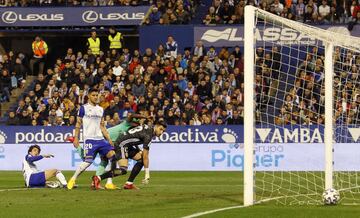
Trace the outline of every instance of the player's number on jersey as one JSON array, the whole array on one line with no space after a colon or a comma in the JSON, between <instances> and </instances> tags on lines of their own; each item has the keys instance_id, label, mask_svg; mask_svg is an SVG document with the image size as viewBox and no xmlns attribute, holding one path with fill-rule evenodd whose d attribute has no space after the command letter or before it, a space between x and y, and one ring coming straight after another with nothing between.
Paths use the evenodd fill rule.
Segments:
<instances>
[{"instance_id":1,"label":"player's number on jersey","mask_svg":"<svg viewBox=\"0 0 360 218\"><path fill-rule=\"evenodd\" d=\"M133 133L139 132L143 130L143 126L138 126L134 128L133 128L128 131L130 134L135 134Z\"/></svg>"},{"instance_id":2,"label":"player's number on jersey","mask_svg":"<svg viewBox=\"0 0 360 218\"><path fill-rule=\"evenodd\" d=\"M84 150L87 150L92 149L92 144L90 143L88 143L84 145Z\"/></svg>"}]
</instances>

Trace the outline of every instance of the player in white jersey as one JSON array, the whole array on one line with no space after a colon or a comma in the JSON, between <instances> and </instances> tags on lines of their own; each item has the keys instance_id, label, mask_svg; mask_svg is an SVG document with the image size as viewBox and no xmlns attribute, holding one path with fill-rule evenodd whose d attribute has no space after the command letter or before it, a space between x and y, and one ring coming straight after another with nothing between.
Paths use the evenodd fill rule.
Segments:
<instances>
[{"instance_id":1,"label":"player in white jersey","mask_svg":"<svg viewBox=\"0 0 360 218\"><path fill-rule=\"evenodd\" d=\"M56 169L52 169L43 171L39 171L34 163L35 162L40 160L44 158L50 158L55 156L49 154L45 155L40 155L41 150L40 146L36 145L31 145L28 150L28 153L23 161L22 168L26 186L30 188L37 187L45 187L47 181L55 176L62 185L65 188L67 184L66 180L64 176L60 171Z\"/></svg>"},{"instance_id":2,"label":"player in white jersey","mask_svg":"<svg viewBox=\"0 0 360 218\"><path fill-rule=\"evenodd\" d=\"M77 177L90 166L98 153L103 156L104 156L110 160L115 156L115 152L113 147L113 143L110 138L108 131L106 129L104 119L104 112L103 108L97 105L98 96L99 92L95 89L90 89L88 96L88 103L81 106L78 113L77 122L75 126L75 132L74 139L73 143L75 147L79 147L79 136L81 124L83 126L84 150L84 161L80 164L78 168L75 172L73 176L69 181L67 187L68 189L72 189L74 187Z\"/></svg>"}]
</instances>

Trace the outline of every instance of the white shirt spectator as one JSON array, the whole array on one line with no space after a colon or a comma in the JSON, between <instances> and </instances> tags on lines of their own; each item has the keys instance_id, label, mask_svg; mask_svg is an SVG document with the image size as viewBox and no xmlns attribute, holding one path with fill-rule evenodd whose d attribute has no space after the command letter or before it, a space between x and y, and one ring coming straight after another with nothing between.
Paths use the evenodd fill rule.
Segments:
<instances>
[{"instance_id":1,"label":"white shirt spectator","mask_svg":"<svg viewBox=\"0 0 360 218\"><path fill-rule=\"evenodd\" d=\"M176 41L175 42L172 36L170 36L169 35L168 40L165 46L165 52L166 50L165 57L168 58L172 57L176 58L177 56L178 45Z\"/></svg>"},{"instance_id":2,"label":"white shirt spectator","mask_svg":"<svg viewBox=\"0 0 360 218\"><path fill-rule=\"evenodd\" d=\"M112 69L113 69L113 74L117 76L120 76L123 70L123 69L120 65L116 67L115 65Z\"/></svg>"},{"instance_id":3,"label":"white shirt spectator","mask_svg":"<svg viewBox=\"0 0 360 218\"><path fill-rule=\"evenodd\" d=\"M319 6L318 11L319 9L319 14L321 17L325 17L329 15L330 13L330 6L326 4L326 5L323 4Z\"/></svg>"},{"instance_id":4,"label":"white shirt spectator","mask_svg":"<svg viewBox=\"0 0 360 218\"><path fill-rule=\"evenodd\" d=\"M278 14L279 14L283 11L284 5L283 4L278 1L280 0L275 0L273 4L271 5L275 8L275 12Z\"/></svg>"},{"instance_id":5,"label":"white shirt spectator","mask_svg":"<svg viewBox=\"0 0 360 218\"><path fill-rule=\"evenodd\" d=\"M63 112L60 107L56 110L56 116L59 117L63 117Z\"/></svg>"}]
</instances>

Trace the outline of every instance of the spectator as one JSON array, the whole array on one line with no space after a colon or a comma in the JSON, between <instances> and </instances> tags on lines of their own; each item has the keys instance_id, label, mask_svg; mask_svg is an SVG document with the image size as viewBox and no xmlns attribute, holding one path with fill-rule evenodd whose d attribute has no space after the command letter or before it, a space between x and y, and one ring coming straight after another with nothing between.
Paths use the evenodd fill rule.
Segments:
<instances>
[{"instance_id":1,"label":"spectator","mask_svg":"<svg viewBox=\"0 0 360 218\"><path fill-rule=\"evenodd\" d=\"M193 52L193 55L199 58L200 58L201 61L204 55L205 56L206 53L205 46L204 46L202 41L200 40L196 42L196 45Z\"/></svg>"},{"instance_id":2,"label":"spectator","mask_svg":"<svg viewBox=\"0 0 360 218\"><path fill-rule=\"evenodd\" d=\"M10 111L9 113L9 117L6 123L6 125L19 125L19 120L17 116L16 118L16 115L14 111Z\"/></svg>"},{"instance_id":3,"label":"spectator","mask_svg":"<svg viewBox=\"0 0 360 218\"><path fill-rule=\"evenodd\" d=\"M326 23L330 22L330 16L331 10L330 12L330 7L327 3L327 0L322 0L322 5L319 6L318 11L319 17L318 15L318 20L321 21L325 22Z\"/></svg>"},{"instance_id":4,"label":"spectator","mask_svg":"<svg viewBox=\"0 0 360 218\"><path fill-rule=\"evenodd\" d=\"M11 78L7 69L3 69L2 72L0 79L0 89L1 101L10 101L11 93Z\"/></svg>"},{"instance_id":5,"label":"spectator","mask_svg":"<svg viewBox=\"0 0 360 218\"><path fill-rule=\"evenodd\" d=\"M43 72L44 67L45 63L45 59L48 52L48 47L47 43L38 36L37 37L36 35L35 40L32 44L33 57L32 58L30 61L30 70L34 76L35 75L36 75L34 71L34 65L38 65L38 74L42 74Z\"/></svg>"},{"instance_id":6,"label":"spectator","mask_svg":"<svg viewBox=\"0 0 360 218\"><path fill-rule=\"evenodd\" d=\"M274 0L274 1L271 6L272 7L274 8L274 12L279 15L280 15L280 14L283 10L284 9L284 5L278 0Z\"/></svg>"},{"instance_id":7,"label":"spectator","mask_svg":"<svg viewBox=\"0 0 360 218\"><path fill-rule=\"evenodd\" d=\"M161 13L159 12L157 7L155 5L152 9L152 11L149 16L150 24L159 24L159 21L161 17Z\"/></svg>"},{"instance_id":8,"label":"spectator","mask_svg":"<svg viewBox=\"0 0 360 218\"><path fill-rule=\"evenodd\" d=\"M119 32L116 31L115 27L111 27L109 28L109 32L108 39L110 44L109 47L113 54L113 51L117 51L112 55L120 54L122 53L122 49L123 43L122 44L123 39L123 35Z\"/></svg>"},{"instance_id":9,"label":"spectator","mask_svg":"<svg viewBox=\"0 0 360 218\"><path fill-rule=\"evenodd\" d=\"M94 30L92 31L91 32L91 38L90 36L87 40L87 44L86 44L89 49L91 52L91 54L96 55L94 56L100 55L100 40L97 36L97 34L95 30Z\"/></svg>"},{"instance_id":10,"label":"spectator","mask_svg":"<svg viewBox=\"0 0 360 218\"><path fill-rule=\"evenodd\" d=\"M178 24L187 24L189 23L190 15L186 10L185 12L183 5L181 4L179 4L176 9L175 14L177 18Z\"/></svg>"},{"instance_id":11,"label":"spectator","mask_svg":"<svg viewBox=\"0 0 360 218\"><path fill-rule=\"evenodd\" d=\"M145 95L145 91L146 89L144 84L141 79L137 79L135 84L132 85L132 93L137 97L143 96Z\"/></svg>"},{"instance_id":12,"label":"spectator","mask_svg":"<svg viewBox=\"0 0 360 218\"><path fill-rule=\"evenodd\" d=\"M162 15L163 23L164 24L166 25L170 24L171 18L171 14L172 16L173 12L171 8L167 8L166 11L166 13Z\"/></svg>"},{"instance_id":13,"label":"spectator","mask_svg":"<svg viewBox=\"0 0 360 218\"><path fill-rule=\"evenodd\" d=\"M27 72L27 71L20 58L16 58L15 64L14 66L14 70L16 77L19 83L20 82L23 80L26 80Z\"/></svg>"},{"instance_id":14,"label":"spectator","mask_svg":"<svg viewBox=\"0 0 360 218\"><path fill-rule=\"evenodd\" d=\"M176 41L174 40L173 36L168 36L168 39L166 43L165 50L165 58L169 58L171 57L176 58L178 50L178 45Z\"/></svg>"},{"instance_id":15,"label":"spectator","mask_svg":"<svg viewBox=\"0 0 360 218\"><path fill-rule=\"evenodd\" d=\"M28 110L24 109L26 110L22 110L21 114L18 115L19 122L19 126L20 125L26 126L31 125L32 120L28 112Z\"/></svg>"},{"instance_id":16,"label":"spectator","mask_svg":"<svg viewBox=\"0 0 360 218\"><path fill-rule=\"evenodd\" d=\"M240 115L238 110L234 110L233 116L228 118L227 120L227 124L230 125L243 125L243 117L241 116Z\"/></svg>"},{"instance_id":17,"label":"spectator","mask_svg":"<svg viewBox=\"0 0 360 218\"><path fill-rule=\"evenodd\" d=\"M124 69L120 66L120 62L117 60L115 61L114 62L114 67L112 68L113 72L114 75L116 76L120 76L122 73Z\"/></svg>"}]
</instances>

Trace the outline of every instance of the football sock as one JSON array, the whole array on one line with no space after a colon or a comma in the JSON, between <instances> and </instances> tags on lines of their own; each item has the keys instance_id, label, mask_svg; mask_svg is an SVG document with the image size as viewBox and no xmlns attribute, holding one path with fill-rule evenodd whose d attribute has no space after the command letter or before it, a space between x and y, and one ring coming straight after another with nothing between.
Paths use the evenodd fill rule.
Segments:
<instances>
[{"instance_id":1,"label":"football sock","mask_svg":"<svg viewBox=\"0 0 360 218\"><path fill-rule=\"evenodd\" d=\"M86 162L82 162L76 170L72 178L72 179L76 180L79 175L88 168L91 164L92 163Z\"/></svg>"},{"instance_id":2,"label":"football sock","mask_svg":"<svg viewBox=\"0 0 360 218\"><path fill-rule=\"evenodd\" d=\"M112 184L113 182L112 178L108 178L106 184Z\"/></svg>"},{"instance_id":3,"label":"football sock","mask_svg":"<svg viewBox=\"0 0 360 218\"><path fill-rule=\"evenodd\" d=\"M102 180L109 178L112 178L114 175L112 170L108 171L98 177Z\"/></svg>"},{"instance_id":4,"label":"football sock","mask_svg":"<svg viewBox=\"0 0 360 218\"><path fill-rule=\"evenodd\" d=\"M57 171L56 173L56 177L59 182L64 186L65 185L67 185L67 182L64 176L61 171Z\"/></svg>"},{"instance_id":5,"label":"football sock","mask_svg":"<svg viewBox=\"0 0 360 218\"><path fill-rule=\"evenodd\" d=\"M82 147L79 145L76 149L77 152L82 160L84 160L84 152L82 151L84 151Z\"/></svg>"},{"instance_id":6,"label":"football sock","mask_svg":"<svg viewBox=\"0 0 360 218\"><path fill-rule=\"evenodd\" d=\"M120 167L120 168L113 170L108 171L98 177L102 180L109 178L111 178L126 174L127 172L127 168L125 167ZM112 181L111 179L110 184ZM109 182L110 181L106 182L109 183Z\"/></svg>"},{"instance_id":7,"label":"football sock","mask_svg":"<svg viewBox=\"0 0 360 218\"><path fill-rule=\"evenodd\" d=\"M101 161L97 168L96 174L97 176L101 175L105 173L105 169L108 164L108 160L101 160Z\"/></svg>"},{"instance_id":8,"label":"football sock","mask_svg":"<svg viewBox=\"0 0 360 218\"><path fill-rule=\"evenodd\" d=\"M136 177L140 172L143 166L143 163L141 162L137 162L134 166L129 177L128 182L132 182L131 183L134 181Z\"/></svg>"}]
</instances>

